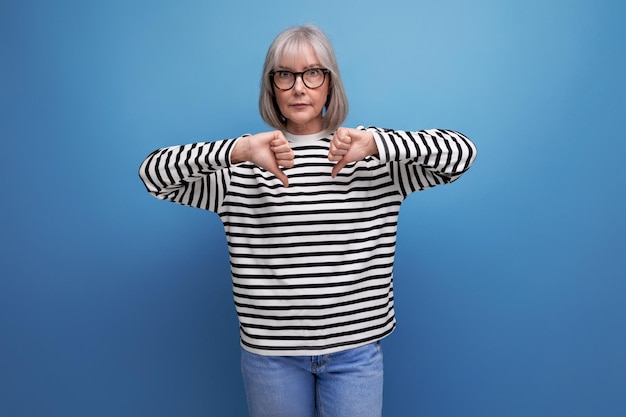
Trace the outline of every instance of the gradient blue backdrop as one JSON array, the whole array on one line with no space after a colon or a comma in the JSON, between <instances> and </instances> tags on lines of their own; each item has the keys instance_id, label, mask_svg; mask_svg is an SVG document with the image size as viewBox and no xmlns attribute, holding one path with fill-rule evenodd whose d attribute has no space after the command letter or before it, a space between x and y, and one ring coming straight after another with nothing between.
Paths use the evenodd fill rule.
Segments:
<instances>
[{"instance_id":1,"label":"gradient blue backdrop","mask_svg":"<svg viewBox=\"0 0 626 417\"><path fill-rule=\"evenodd\" d=\"M288 26L311 22L319 24L334 42L352 105L347 127L362 124L411 130L438 127L460 130L475 140L480 154L473 169L457 183L411 196L401 212L396 274L398 330L385 342L386 366L385 416L545 417L609 417L626 415L626 276L624 179L626 86L624 2L589 0L296 1L74 1L0 0L1 137L0 417L246 416L246 409L239 369L238 329L231 297L227 255L222 226L215 214L162 202L147 195L136 174L147 153L160 146L231 137L266 130L257 112L259 76L265 51L276 34Z\"/></svg>"}]
</instances>

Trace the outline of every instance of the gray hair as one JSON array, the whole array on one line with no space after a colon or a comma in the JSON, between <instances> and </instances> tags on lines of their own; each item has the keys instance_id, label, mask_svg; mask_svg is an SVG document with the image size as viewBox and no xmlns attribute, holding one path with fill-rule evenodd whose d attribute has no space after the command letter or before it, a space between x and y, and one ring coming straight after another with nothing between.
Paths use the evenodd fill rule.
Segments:
<instances>
[{"instance_id":1,"label":"gray hair","mask_svg":"<svg viewBox=\"0 0 626 417\"><path fill-rule=\"evenodd\" d=\"M326 110L322 122L323 129L334 131L345 121L348 113L348 100L341 79L338 65L334 50L328 38L321 29L314 25L307 24L301 26L289 28L280 33L273 41L267 52L263 68L259 101L259 108L261 116L267 124L277 129L284 129L286 121L280 111L276 102L272 83L269 74L278 67L281 59L294 57L308 46L312 48L322 66L330 71L329 97L325 105Z\"/></svg>"}]
</instances>

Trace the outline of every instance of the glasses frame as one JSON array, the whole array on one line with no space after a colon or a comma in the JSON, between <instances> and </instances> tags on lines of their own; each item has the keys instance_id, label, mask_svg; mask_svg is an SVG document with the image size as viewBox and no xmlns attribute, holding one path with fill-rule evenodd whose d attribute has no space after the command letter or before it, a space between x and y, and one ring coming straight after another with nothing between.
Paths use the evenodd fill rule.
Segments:
<instances>
[{"instance_id":1,"label":"glasses frame","mask_svg":"<svg viewBox=\"0 0 626 417\"><path fill-rule=\"evenodd\" d=\"M287 91L293 89L299 75L305 87L309 89L315 89L319 88L325 83L326 75L330 73L330 70L325 68L310 68L305 71L299 72L294 72L286 70L272 71L269 74L270 79L274 87L282 91ZM323 74L323 78L321 83L316 87L312 87L308 86L305 80L303 75L307 72L313 70L320 70ZM285 72L289 73L293 75L293 81L292 85L288 88L282 88L277 85L273 77L280 72Z\"/></svg>"}]
</instances>

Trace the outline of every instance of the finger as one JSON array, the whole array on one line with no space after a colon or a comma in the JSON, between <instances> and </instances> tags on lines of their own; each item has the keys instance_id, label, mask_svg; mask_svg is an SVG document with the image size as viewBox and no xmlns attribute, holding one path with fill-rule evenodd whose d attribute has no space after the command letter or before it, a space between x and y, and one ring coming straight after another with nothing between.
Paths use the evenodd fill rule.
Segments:
<instances>
[{"instance_id":1,"label":"finger","mask_svg":"<svg viewBox=\"0 0 626 417\"><path fill-rule=\"evenodd\" d=\"M277 130L275 131L274 132L274 139L277 140L281 140L287 142L287 140L282 131L278 130Z\"/></svg>"},{"instance_id":2,"label":"finger","mask_svg":"<svg viewBox=\"0 0 626 417\"><path fill-rule=\"evenodd\" d=\"M281 145L283 146L272 147L271 150L275 155L292 155L293 157L293 152L289 146L287 145Z\"/></svg>"},{"instance_id":3,"label":"finger","mask_svg":"<svg viewBox=\"0 0 626 417\"><path fill-rule=\"evenodd\" d=\"M270 149L275 155L282 154L287 154L291 153L291 149L288 145L285 144L276 146L272 145Z\"/></svg>"},{"instance_id":4,"label":"finger","mask_svg":"<svg viewBox=\"0 0 626 417\"><path fill-rule=\"evenodd\" d=\"M352 136L348 135L347 135L346 136L339 138L338 147L343 148L341 149L349 148L352 142Z\"/></svg>"},{"instance_id":5,"label":"finger","mask_svg":"<svg viewBox=\"0 0 626 417\"><path fill-rule=\"evenodd\" d=\"M288 158L280 159L282 158L277 158L276 161L279 167L290 168L291 168L294 166L294 162L293 158Z\"/></svg>"},{"instance_id":6,"label":"finger","mask_svg":"<svg viewBox=\"0 0 626 417\"><path fill-rule=\"evenodd\" d=\"M269 171L278 179L282 182L285 187L288 187L288 178L286 174L279 168L278 167Z\"/></svg>"},{"instance_id":7,"label":"finger","mask_svg":"<svg viewBox=\"0 0 626 417\"><path fill-rule=\"evenodd\" d=\"M272 146L278 146L286 144L288 145L289 142L283 137L277 137L272 140L271 143Z\"/></svg>"},{"instance_id":8,"label":"finger","mask_svg":"<svg viewBox=\"0 0 626 417\"><path fill-rule=\"evenodd\" d=\"M291 150L287 150L287 151L278 152L274 152L275 159L294 159L294 155L292 151Z\"/></svg>"},{"instance_id":9,"label":"finger","mask_svg":"<svg viewBox=\"0 0 626 417\"><path fill-rule=\"evenodd\" d=\"M347 151L341 150L337 150L333 152L329 152L328 159L331 161L338 161L342 159L346 155Z\"/></svg>"},{"instance_id":10,"label":"finger","mask_svg":"<svg viewBox=\"0 0 626 417\"><path fill-rule=\"evenodd\" d=\"M343 136L338 136L332 141L332 145L336 147L338 149L347 149L350 147L351 141L352 141L350 136L348 135L341 135Z\"/></svg>"},{"instance_id":11,"label":"finger","mask_svg":"<svg viewBox=\"0 0 626 417\"><path fill-rule=\"evenodd\" d=\"M329 150L328 159L331 161L338 161L344 157L348 153L350 146L338 139L332 142Z\"/></svg>"},{"instance_id":12,"label":"finger","mask_svg":"<svg viewBox=\"0 0 626 417\"><path fill-rule=\"evenodd\" d=\"M281 170L278 176L277 174L277 178L283 183L284 187L288 187L289 185L288 178Z\"/></svg>"},{"instance_id":13,"label":"finger","mask_svg":"<svg viewBox=\"0 0 626 417\"><path fill-rule=\"evenodd\" d=\"M331 177L334 179L340 171L342 169L347 165L347 160L343 159L341 159L335 164L331 172Z\"/></svg>"},{"instance_id":14,"label":"finger","mask_svg":"<svg viewBox=\"0 0 626 417\"><path fill-rule=\"evenodd\" d=\"M344 127L339 127L335 133L334 137L339 139L343 139L347 137L349 137L349 131L348 129Z\"/></svg>"},{"instance_id":15,"label":"finger","mask_svg":"<svg viewBox=\"0 0 626 417\"><path fill-rule=\"evenodd\" d=\"M274 157L279 166L292 167L294 163L294 156L293 151L289 148L283 148L283 150L274 150Z\"/></svg>"},{"instance_id":16,"label":"finger","mask_svg":"<svg viewBox=\"0 0 626 417\"><path fill-rule=\"evenodd\" d=\"M338 161L342 159L346 152L345 150L339 149L333 144L331 144L328 155L328 159L331 161Z\"/></svg>"},{"instance_id":17,"label":"finger","mask_svg":"<svg viewBox=\"0 0 626 417\"><path fill-rule=\"evenodd\" d=\"M289 142L285 139L275 139L270 143L270 147L272 151L276 154L281 153L288 153L292 152Z\"/></svg>"}]
</instances>

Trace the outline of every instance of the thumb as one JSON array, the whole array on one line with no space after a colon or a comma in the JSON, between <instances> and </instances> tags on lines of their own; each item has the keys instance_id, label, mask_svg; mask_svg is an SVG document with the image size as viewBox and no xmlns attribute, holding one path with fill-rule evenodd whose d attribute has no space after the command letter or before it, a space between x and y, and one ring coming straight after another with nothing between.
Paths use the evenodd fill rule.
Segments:
<instances>
[{"instance_id":1,"label":"thumb","mask_svg":"<svg viewBox=\"0 0 626 417\"><path fill-rule=\"evenodd\" d=\"M276 166L269 170L274 176L282 182L285 187L288 187L289 184L287 175L276 165Z\"/></svg>"},{"instance_id":2,"label":"thumb","mask_svg":"<svg viewBox=\"0 0 626 417\"><path fill-rule=\"evenodd\" d=\"M278 171L278 175L275 174L278 179L283 183L284 187L288 187L289 185L288 179L287 175L283 173L283 172L279 167Z\"/></svg>"},{"instance_id":3,"label":"thumb","mask_svg":"<svg viewBox=\"0 0 626 417\"><path fill-rule=\"evenodd\" d=\"M331 177L334 179L341 169L342 169L347 165L347 161L345 157L344 157L336 163L332 169L331 173Z\"/></svg>"}]
</instances>

